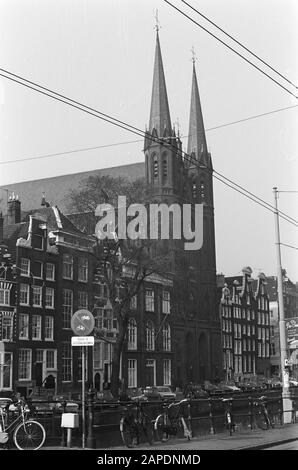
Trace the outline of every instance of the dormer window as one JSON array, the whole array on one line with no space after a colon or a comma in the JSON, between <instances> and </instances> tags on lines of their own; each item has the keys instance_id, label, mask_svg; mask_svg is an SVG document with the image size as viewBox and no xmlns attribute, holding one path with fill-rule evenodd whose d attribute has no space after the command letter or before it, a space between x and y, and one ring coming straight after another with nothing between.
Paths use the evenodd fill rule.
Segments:
<instances>
[{"instance_id":1,"label":"dormer window","mask_svg":"<svg viewBox=\"0 0 298 470\"><path fill-rule=\"evenodd\" d=\"M32 241L33 248L40 250L43 250L43 236L37 234L33 234Z\"/></svg>"}]
</instances>

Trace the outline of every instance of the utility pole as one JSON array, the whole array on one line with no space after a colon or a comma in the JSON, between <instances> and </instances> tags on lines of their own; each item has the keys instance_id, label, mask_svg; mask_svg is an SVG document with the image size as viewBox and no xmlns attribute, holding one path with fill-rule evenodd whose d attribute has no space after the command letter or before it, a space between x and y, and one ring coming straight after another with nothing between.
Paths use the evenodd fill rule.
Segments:
<instances>
[{"instance_id":1,"label":"utility pole","mask_svg":"<svg viewBox=\"0 0 298 470\"><path fill-rule=\"evenodd\" d=\"M283 284L282 270L280 242L279 216L277 203L278 191L276 186L273 189L275 204L275 213L276 244L277 262L277 273L278 295L279 317L280 354L280 368L282 379L282 390L283 412L284 423L291 423L292 400L290 399L289 384L289 375L287 367L287 352L286 333L284 313Z\"/></svg>"}]
</instances>

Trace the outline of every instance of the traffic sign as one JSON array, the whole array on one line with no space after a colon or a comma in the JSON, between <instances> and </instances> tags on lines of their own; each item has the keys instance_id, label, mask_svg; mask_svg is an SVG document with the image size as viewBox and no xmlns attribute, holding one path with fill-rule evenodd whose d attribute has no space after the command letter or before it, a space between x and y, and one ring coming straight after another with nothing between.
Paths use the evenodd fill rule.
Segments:
<instances>
[{"instance_id":1,"label":"traffic sign","mask_svg":"<svg viewBox=\"0 0 298 470\"><path fill-rule=\"evenodd\" d=\"M73 336L71 339L71 345L74 346L94 346L94 336Z\"/></svg>"},{"instance_id":2,"label":"traffic sign","mask_svg":"<svg viewBox=\"0 0 298 470\"><path fill-rule=\"evenodd\" d=\"M76 311L73 315L71 319L71 327L74 334L81 336L87 336L93 331L95 323L94 317L91 312L85 309L81 309Z\"/></svg>"}]
</instances>

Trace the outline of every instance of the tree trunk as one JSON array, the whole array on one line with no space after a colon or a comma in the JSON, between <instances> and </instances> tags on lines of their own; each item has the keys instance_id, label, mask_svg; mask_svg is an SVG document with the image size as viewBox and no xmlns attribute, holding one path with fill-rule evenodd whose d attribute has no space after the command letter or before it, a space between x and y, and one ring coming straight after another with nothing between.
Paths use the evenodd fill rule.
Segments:
<instances>
[{"instance_id":1,"label":"tree trunk","mask_svg":"<svg viewBox=\"0 0 298 470\"><path fill-rule=\"evenodd\" d=\"M119 325L119 332L115 344L114 342L113 351L112 367L111 380L111 392L114 398L118 398L119 394L119 389L120 381L119 383L120 363L122 350L126 332L126 328L124 320L122 318L118 321Z\"/></svg>"}]
</instances>

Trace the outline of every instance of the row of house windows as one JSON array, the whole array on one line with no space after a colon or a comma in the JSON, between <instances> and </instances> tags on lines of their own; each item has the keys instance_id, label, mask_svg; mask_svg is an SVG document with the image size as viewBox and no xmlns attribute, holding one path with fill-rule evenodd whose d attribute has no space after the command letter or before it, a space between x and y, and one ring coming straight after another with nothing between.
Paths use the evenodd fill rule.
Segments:
<instances>
[{"instance_id":1,"label":"row of house windows","mask_svg":"<svg viewBox=\"0 0 298 470\"><path fill-rule=\"evenodd\" d=\"M38 286L21 283L20 286L19 301L20 305L29 306L30 302L30 286L32 289L32 306L37 307L42 307L42 301L43 293L44 291L45 304L45 308L54 308L54 302L55 292L54 288L49 287L45 287L43 292L43 286Z\"/></svg>"},{"instance_id":2,"label":"row of house windows","mask_svg":"<svg viewBox=\"0 0 298 470\"><path fill-rule=\"evenodd\" d=\"M269 325L269 313L259 312L257 314L257 320L258 324L267 325Z\"/></svg>"},{"instance_id":3,"label":"row of house windows","mask_svg":"<svg viewBox=\"0 0 298 470\"><path fill-rule=\"evenodd\" d=\"M234 323L234 337L237 338L241 338L243 334L244 335L251 336L251 335L255 335L255 325L247 324Z\"/></svg>"},{"instance_id":4,"label":"row of house windows","mask_svg":"<svg viewBox=\"0 0 298 470\"><path fill-rule=\"evenodd\" d=\"M241 356L238 355L234 357L234 370L236 374L240 373L255 373L255 355L251 355Z\"/></svg>"},{"instance_id":5,"label":"row of house windows","mask_svg":"<svg viewBox=\"0 0 298 470\"><path fill-rule=\"evenodd\" d=\"M135 319L131 318L128 324L128 350L137 350L137 323ZM151 351L155 350L155 345L156 337L154 324L152 321L148 321L146 325L146 349ZM171 351L171 329L169 323L165 323L162 328L162 346L164 351Z\"/></svg>"},{"instance_id":6,"label":"row of house windows","mask_svg":"<svg viewBox=\"0 0 298 470\"><path fill-rule=\"evenodd\" d=\"M31 320L31 336L32 340L42 340L42 316L38 315L32 315ZM29 340L29 315L20 313L19 318L19 339L25 340ZM45 316L44 319L43 331L44 335L44 340L50 341L54 340L54 316Z\"/></svg>"},{"instance_id":7,"label":"row of house windows","mask_svg":"<svg viewBox=\"0 0 298 470\"><path fill-rule=\"evenodd\" d=\"M21 382L21 380L31 380L32 376L32 349L20 349L18 353L18 378ZM45 367L48 371L57 369L57 351L53 349L43 350L36 350L36 362L45 363Z\"/></svg>"},{"instance_id":8,"label":"row of house windows","mask_svg":"<svg viewBox=\"0 0 298 470\"><path fill-rule=\"evenodd\" d=\"M73 276L74 272L73 268L74 266L74 258L72 255L68 254L63 254L62 269L62 275L64 279L66 279L73 280ZM88 280L88 259L84 257L78 257L78 281L83 282L87 282Z\"/></svg>"},{"instance_id":9,"label":"row of house windows","mask_svg":"<svg viewBox=\"0 0 298 470\"><path fill-rule=\"evenodd\" d=\"M128 359L128 388L133 388L137 387L138 383L137 378L137 359ZM162 361L163 365L163 385L171 385L171 359L165 359ZM151 359L147 359L145 364L145 368L149 367L153 369L153 380L154 386L156 383L156 361Z\"/></svg>"},{"instance_id":10,"label":"row of house windows","mask_svg":"<svg viewBox=\"0 0 298 470\"><path fill-rule=\"evenodd\" d=\"M1 326L1 337L2 341L13 341L13 328L14 324L13 320L13 316L9 315L2 315ZM42 317L39 315L32 315L31 320L31 336L32 340L42 340ZM29 314L19 314L19 339L25 340L29 339ZM54 318L51 316L45 316L44 321L43 330L44 328L44 339L49 341L54 339Z\"/></svg>"},{"instance_id":11,"label":"row of house windows","mask_svg":"<svg viewBox=\"0 0 298 470\"><path fill-rule=\"evenodd\" d=\"M27 277L32 276L36 278L42 279L43 277L43 263L38 261L33 261L29 259L25 258L21 258L20 265L20 272L21 276L25 276ZM55 265L52 263L45 263L45 279L49 281L54 281L55 279Z\"/></svg>"}]
</instances>

